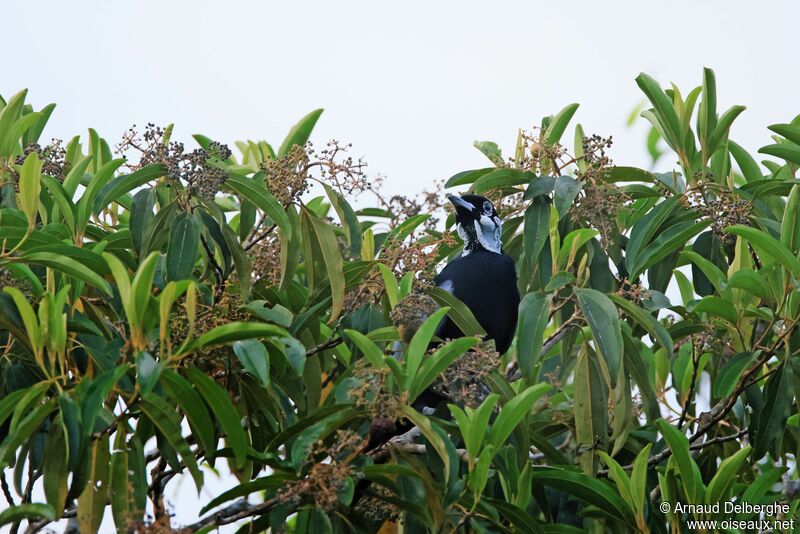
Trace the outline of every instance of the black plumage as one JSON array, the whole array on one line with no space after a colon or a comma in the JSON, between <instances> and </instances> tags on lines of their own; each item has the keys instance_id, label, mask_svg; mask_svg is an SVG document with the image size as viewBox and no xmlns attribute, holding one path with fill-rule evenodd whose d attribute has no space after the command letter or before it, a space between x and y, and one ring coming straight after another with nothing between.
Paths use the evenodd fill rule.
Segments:
<instances>
[{"instance_id":1,"label":"black plumage","mask_svg":"<svg viewBox=\"0 0 800 534\"><path fill-rule=\"evenodd\" d=\"M520 298L517 286L516 270L513 260L502 252L500 237L501 222L494 207L488 199L477 195L449 196L456 209L457 231L464 241L464 254L450 263L435 278L436 285L452 293L468 307L487 334L487 338L495 341L497 351L502 354L510 347L516 328ZM437 331L437 335L444 339L462 336L461 330L447 317Z\"/></svg>"}]
</instances>

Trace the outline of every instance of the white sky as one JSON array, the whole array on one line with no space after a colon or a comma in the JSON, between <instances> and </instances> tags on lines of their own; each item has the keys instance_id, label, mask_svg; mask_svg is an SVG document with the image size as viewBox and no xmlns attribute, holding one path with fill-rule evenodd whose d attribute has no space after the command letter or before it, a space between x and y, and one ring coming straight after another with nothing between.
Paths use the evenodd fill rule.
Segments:
<instances>
[{"instance_id":1,"label":"white sky","mask_svg":"<svg viewBox=\"0 0 800 534\"><path fill-rule=\"evenodd\" d=\"M524 1L355 2L159 1L36 1L3 5L4 28L0 40L6 53L0 91L5 97L25 86L36 108L53 101L59 104L43 137L69 138L91 126L113 142L132 124L175 122L176 136L190 142L191 133L201 133L228 143L242 138L265 139L277 146L291 125L316 106L326 108L313 138L319 144L333 137L354 143L354 154L366 156L370 172L384 174L392 191L415 191L462 170L485 165L483 157L471 146L474 139L493 139L510 153L518 127L528 127L572 101L582 103L576 117L587 133L613 134L616 142L611 155L618 164L646 165L643 119L634 132L625 128L626 115L643 98L633 79L643 70L665 85L674 80L685 93L700 82L703 65L716 70L720 109L739 103L749 107L734 125L731 138L754 150L769 142L766 124L789 121L800 109L796 99L798 75L790 59L796 46L796 20L800 11L795 2L769 2L719 1L626 2Z\"/></svg>"},{"instance_id":2,"label":"white sky","mask_svg":"<svg viewBox=\"0 0 800 534\"><path fill-rule=\"evenodd\" d=\"M4 54L0 91L6 98L25 86L36 109L52 101L59 104L42 138L68 138L93 126L112 143L132 124L175 122L175 137L188 141L195 132L229 143L241 139L265 139L277 147L292 124L315 107L327 108L312 138L318 145L331 138L354 143L354 155L366 155L370 172L384 174L390 191L412 193L459 171L487 165L472 143L476 139L494 140L510 153L519 127L528 127L572 102L582 103L576 117L587 133L615 136L611 155L618 164L647 166L643 120L634 131L624 127L629 112L643 98L633 79L642 70L663 83L675 81L685 94L701 81L702 66L711 66L717 74L720 111L736 103L749 107L732 128L731 137L753 151L769 142L766 125L791 120L799 111L795 57L799 8L795 2L710 1L498 2L449 1L359 2L158 1L150 0L26 1L3 4L0 40ZM190 489L177 499L179 520L191 522L197 501ZM234 483L220 483L220 491Z\"/></svg>"}]
</instances>

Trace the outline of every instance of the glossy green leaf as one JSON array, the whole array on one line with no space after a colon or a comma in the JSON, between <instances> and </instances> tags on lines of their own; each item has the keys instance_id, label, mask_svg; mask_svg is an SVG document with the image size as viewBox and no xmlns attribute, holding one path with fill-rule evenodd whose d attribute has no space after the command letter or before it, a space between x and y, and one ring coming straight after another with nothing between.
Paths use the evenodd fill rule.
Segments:
<instances>
[{"instance_id":1,"label":"glossy green leaf","mask_svg":"<svg viewBox=\"0 0 800 534\"><path fill-rule=\"evenodd\" d=\"M540 484L553 487L581 499L585 502L603 509L619 521L632 527L636 524L633 515L625 502L616 492L610 483L578 472L560 468L550 467L539 467L534 469L533 474L534 484Z\"/></svg>"},{"instance_id":2,"label":"glossy green leaf","mask_svg":"<svg viewBox=\"0 0 800 534\"><path fill-rule=\"evenodd\" d=\"M229 446L233 449L236 468L239 469L243 467L246 459L248 440L241 424L241 418L237 413L225 390L218 385L205 374L195 368L187 368L188 380L193 384L205 401L209 405L226 435L226 440Z\"/></svg>"},{"instance_id":3,"label":"glossy green leaf","mask_svg":"<svg viewBox=\"0 0 800 534\"><path fill-rule=\"evenodd\" d=\"M292 128L284 140L277 152L278 157L282 157L287 155L293 146L298 145L302 146L307 142L316 123L324 110L322 109L316 109L305 116L296 124Z\"/></svg>"},{"instance_id":4,"label":"glossy green leaf","mask_svg":"<svg viewBox=\"0 0 800 534\"><path fill-rule=\"evenodd\" d=\"M173 281L181 280L190 278L196 261L200 243L200 226L194 215L181 213L176 218L171 227L166 259L167 279Z\"/></svg>"},{"instance_id":5,"label":"glossy green leaf","mask_svg":"<svg viewBox=\"0 0 800 534\"><path fill-rule=\"evenodd\" d=\"M616 294L611 294L607 296L635 322L649 333L666 351L669 358L671 358L673 353L674 348L673 341L669 333L663 325L654 317L648 312L631 302Z\"/></svg>"},{"instance_id":6,"label":"glossy green leaf","mask_svg":"<svg viewBox=\"0 0 800 534\"><path fill-rule=\"evenodd\" d=\"M29 228L33 228L36 222L39 206L39 197L41 189L41 171L43 163L34 151L26 157L19 174L19 206L27 216Z\"/></svg>"},{"instance_id":7,"label":"glossy green leaf","mask_svg":"<svg viewBox=\"0 0 800 534\"><path fill-rule=\"evenodd\" d=\"M260 383L265 387L269 386L269 356L266 349L262 343L255 340L250 339L237 341L233 343L233 350L245 370L259 380Z\"/></svg>"},{"instance_id":8,"label":"glossy green leaf","mask_svg":"<svg viewBox=\"0 0 800 534\"><path fill-rule=\"evenodd\" d=\"M528 384L533 384L537 379L545 329L549 321L549 315L550 299L542 292L533 292L525 295L520 303L516 339L516 351L517 361L523 376Z\"/></svg>"},{"instance_id":9,"label":"glossy green leaf","mask_svg":"<svg viewBox=\"0 0 800 534\"><path fill-rule=\"evenodd\" d=\"M0 512L0 526L7 525L25 519L41 518L50 521L56 520L56 513L50 504L31 503L22 504L8 508Z\"/></svg>"},{"instance_id":10,"label":"glossy green leaf","mask_svg":"<svg viewBox=\"0 0 800 534\"><path fill-rule=\"evenodd\" d=\"M596 344L605 361L613 388L622 360L623 344L620 324L616 308L610 299L604 294L592 289L584 288L575 288L574 292L585 317L590 327Z\"/></svg>"},{"instance_id":11,"label":"glossy green leaf","mask_svg":"<svg viewBox=\"0 0 800 534\"><path fill-rule=\"evenodd\" d=\"M764 254L773 260L781 264L788 272L793 274L800 273L800 262L785 245L765 232L755 228L737 224L728 226L725 231L742 237L748 241L758 250L760 254Z\"/></svg>"}]
</instances>

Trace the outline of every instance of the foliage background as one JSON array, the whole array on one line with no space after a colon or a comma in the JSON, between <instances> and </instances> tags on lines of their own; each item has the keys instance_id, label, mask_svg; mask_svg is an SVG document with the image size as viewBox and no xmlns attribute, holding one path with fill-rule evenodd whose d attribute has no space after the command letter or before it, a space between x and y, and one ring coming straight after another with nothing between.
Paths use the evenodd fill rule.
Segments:
<instances>
[{"instance_id":1,"label":"foliage background","mask_svg":"<svg viewBox=\"0 0 800 534\"><path fill-rule=\"evenodd\" d=\"M0 462L13 470L14 497L4 472L0 481L8 507L0 517L15 533L25 518L32 533L63 516L94 532L110 507L117 531L163 531L173 526L163 491L174 477L189 475L200 493L205 481L198 465L224 460L241 483L204 505L188 532L244 521L241 531L288 527L293 531L374 531L400 521L405 531L566 532L620 528L643 532L679 531L690 519L726 519L727 512L663 510L657 502L711 504L735 498L748 503L785 503L770 519L790 519L798 507L795 459L799 424L795 401L800 310L795 274L800 272L800 186L794 176L800 161L800 119L769 126L775 142L759 150L786 163L758 162L728 135L744 105L718 112L716 75L704 68L702 83L684 95L674 84L666 91L646 73L635 79L651 106L640 113L652 126L647 143L655 160L662 141L677 160L674 171L660 174L611 162L612 140L574 126L572 150L563 139L579 105L571 103L529 130L519 129L513 156L505 156L492 140L474 143L493 165L454 174L444 185L491 196L503 219L504 250L515 260L522 299L515 343L505 355L480 340L484 331L461 302L429 283L438 266L460 252L458 240L435 220L441 194L385 198L346 145L334 140L317 149L308 140L323 110L312 111L296 124L276 150L266 141L237 142L238 158L227 146L197 133L193 151L172 138L172 126L128 130L114 148L90 128L85 153L80 138L37 144L54 106L34 112L24 90L1 102L0 119L2 170L2 380ZM429 345L445 313L466 336ZM430 387L450 402L423 416L415 401ZM355 211L347 198L371 195L372 206ZM324 196L306 196L312 183L323 187Z\"/></svg>"},{"instance_id":2,"label":"foliage background","mask_svg":"<svg viewBox=\"0 0 800 534\"><path fill-rule=\"evenodd\" d=\"M626 131L622 121L641 94L630 80L643 68L663 82L674 79L682 89L694 86L702 64L713 64L724 84L719 107L745 102L749 109L734 123L734 137L753 153L769 141L763 125L789 120L794 104L794 72L785 68L783 50L789 49L794 5L779 1L760 11L744 2L714 3L683 2L669 12L630 9L623 2L594 7L576 3L562 9L535 3L509 3L489 13L479 4L439 4L422 20L413 8L392 14L363 5L325 7L324 3L302 12L288 5L255 5L242 1L225 10L197 4L141 5L134 9L121 4L39 2L35 17L39 38L31 40L24 24L9 24L0 40L11 49L24 42L27 61L15 63L15 75L0 78L0 94L11 95L23 84L32 88L31 98L37 110L50 100L60 103L44 135L67 138L91 124L112 140L134 120L141 123L151 119L163 125L174 120L182 140L199 130L230 142L241 137L281 140L286 126L320 103L329 108L317 131L320 140L339 135L356 143L358 153L368 154L372 171L387 172L389 190L416 183L415 190L430 186L431 176L446 177L459 169L482 166L482 156L470 146L474 139L494 139L509 147L509 131L572 100L584 104L578 119L591 131L615 135L614 159L647 168L650 159L641 148L645 125ZM26 20L34 16L26 5L3 6L8 20ZM274 24L273 20L304 20L304 40L293 40L290 25ZM239 77L206 76L209 65L247 74ZM676 28L683 28L693 39L654 39L652 35L668 34ZM254 68L247 58L259 52L269 59L269 68ZM766 83L752 73L781 72L780 82ZM576 67L572 58L584 58L601 42L604 51ZM159 38L140 39L141 27L152 28ZM297 54L273 53L293 41ZM441 130L418 127L428 122L449 125ZM531 37L531 26L542 41L559 45L537 45ZM53 56L78 58L80 69L70 61L53 61ZM657 169L668 170L670 159L662 159ZM355 71L368 81L352 84ZM194 75L174 76L177 67ZM421 38L407 39L409 27ZM124 106L126 113L108 112Z\"/></svg>"}]
</instances>

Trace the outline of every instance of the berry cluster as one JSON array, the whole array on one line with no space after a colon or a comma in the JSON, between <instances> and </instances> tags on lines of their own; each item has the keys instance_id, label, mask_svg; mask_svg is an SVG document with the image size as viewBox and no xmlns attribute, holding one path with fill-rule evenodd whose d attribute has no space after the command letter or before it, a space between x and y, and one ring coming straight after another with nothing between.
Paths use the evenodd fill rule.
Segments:
<instances>
[{"instance_id":1,"label":"berry cluster","mask_svg":"<svg viewBox=\"0 0 800 534\"><path fill-rule=\"evenodd\" d=\"M68 170L68 166L66 160L66 150L63 146L62 140L53 138L51 143L43 147L37 143L29 143L25 148L22 155L19 156L14 160L17 165L23 164L27 156L32 153L36 153L42 162L42 173L63 182Z\"/></svg>"},{"instance_id":2,"label":"berry cluster","mask_svg":"<svg viewBox=\"0 0 800 534\"><path fill-rule=\"evenodd\" d=\"M150 164L160 164L166 167L166 177L174 183L186 186L191 195L209 201L215 197L227 176L224 163L232 154L227 145L213 142L205 149L200 148L187 152L182 142L169 141L169 131L148 122L143 135L139 136L135 125L126 132L116 148L117 153L125 155L131 149L139 153L138 165L130 165L133 169Z\"/></svg>"},{"instance_id":3,"label":"berry cluster","mask_svg":"<svg viewBox=\"0 0 800 534\"><path fill-rule=\"evenodd\" d=\"M739 224L749 225L752 208L752 203L748 200L740 199L731 190L709 182L699 179L692 187L688 188L684 196L684 205L700 212L703 217L708 218L711 222L711 230L727 245L735 244L736 236L724 231L729 226Z\"/></svg>"},{"instance_id":4,"label":"berry cluster","mask_svg":"<svg viewBox=\"0 0 800 534\"><path fill-rule=\"evenodd\" d=\"M483 343L463 355L447 368L432 386L434 391L452 400L456 404L476 409L491 392L484 380L491 373L497 370L500 360L500 356L494 348L487 343Z\"/></svg>"}]
</instances>

